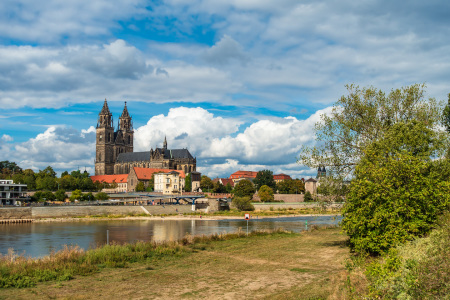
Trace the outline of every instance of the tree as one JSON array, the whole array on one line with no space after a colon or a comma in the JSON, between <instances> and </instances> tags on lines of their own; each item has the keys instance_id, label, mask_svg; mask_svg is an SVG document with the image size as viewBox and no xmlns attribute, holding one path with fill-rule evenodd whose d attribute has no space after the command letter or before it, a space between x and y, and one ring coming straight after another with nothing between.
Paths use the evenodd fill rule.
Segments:
<instances>
[{"instance_id":1,"label":"tree","mask_svg":"<svg viewBox=\"0 0 450 300\"><path fill-rule=\"evenodd\" d=\"M190 173L186 175L185 182L185 191L187 192L191 192L192 188L192 184L191 175Z\"/></svg>"},{"instance_id":2,"label":"tree","mask_svg":"<svg viewBox=\"0 0 450 300\"><path fill-rule=\"evenodd\" d=\"M71 196L70 197L70 201L78 200L82 200L83 195L81 191L82 190L77 189L73 191Z\"/></svg>"},{"instance_id":3,"label":"tree","mask_svg":"<svg viewBox=\"0 0 450 300\"><path fill-rule=\"evenodd\" d=\"M310 192L308 191L307 190L304 196L304 202L313 202L314 200L314 199Z\"/></svg>"},{"instance_id":4,"label":"tree","mask_svg":"<svg viewBox=\"0 0 450 300\"><path fill-rule=\"evenodd\" d=\"M442 122L447 132L450 133L450 92L448 95L448 102L444 109L442 117Z\"/></svg>"},{"instance_id":5,"label":"tree","mask_svg":"<svg viewBox=\"0 0 450 300\"><path fill-rule=\"evenodd\" d=\"M67 195L64 190L61 189L55 192L55 197L57 201L65 201L65 200L67 197Z\"/></svg>"},{"instance_id":6,"label":"tree","mask_svg":"<svg viewBox=\"0 0 450 300\"><path fill-rule=\"evenodd\" d=\"M233 189L230 183L231 182L228 182L225 187L226 188L226 192L229 193L231 193Z\"/></svg>"},{"instance_id":7,"label":"tree","mask_svg":"<svg viewBox=\"0 0 450 300\"><path fill-rule=\"evenodd\" d=\"M44 177L38 177L36 180L36 189L41 190L56 190L57 188L57 182L55 177L46 176Z\"/></svg>"},{"instance_id":8,"label":"tree","mask_svg":"<svg viewBox=\"0 0 450 300\"><path fill-rule=\"evenodd\" d=\"M298 179L293 180L291 179L286 179L288 180L283 180L277 183L276 188L279 194L300 194L304 192L305 191L305 187L303 181Z\"/></svg>"},{"instance_id":9,"label":"tree","mask_svg":"<svg viewBox=\"0 0 450 300\"><path fill-rule=\"evenodd\" d=\"M207 176L202 174L200 184L200 188L201 188L203 192L209 191L209 190L213 189L213 183L211 179Z\"/></svg>"},{"instance_id":10,"label":"tree","mask_svg":"<svg viewBox=\"0 0 450 300\"><path fill-rule=\"evenodd\" d=\"M213 192L216 193L226 193L226 189L224 185L219 181L218 181L214 183Z\"/></svg>"},{"instance_id":11,"label":"tree","mask_svg":"<svg viewBox=\"0 0 450 300\"><path fill-rule=\"evenodd\" d=\"M316 147L303 147L298 162L307 166L316 168L321 165L326 165L335 174L342 177L351 176L356 166L365 155L364 150L373 142L382 139L387 131L395 124L400 122L405 123L414 120L421 122L428 128L435 128L441 119L439 104L433 99L425 99L424 85L415 84L404 88L393 90L387 95L382 91L372 87L361 89L357 86L347 84L348 95L340 98L334 106L331 113L321 116L321 121L315 125Z\"/></svg>"},{"instance_id":12,"label":"tree","mask_svg":"<svg viewBox=\"0 0 450 300\"><path fill-rule=\"evenodd\" d=\"M95 199L98 200L108 200L109 198L108 194L103 192L100 192L96 194Z\"/></svg>"},{"instance_id":13,"label":"tree","mask_svg":"<svg viewBox=\"0 0 450 300\"><path fill-rule=\"evenodd\" d=\"M273 189L266 185L262 185L258 192L259 199L260 197L261 202L271 202L274 200L274 196Z\"/></svg>"},{"instance_id":14,"label":"tree","mask_svg":"<svg viewBox=\"0 0 450 300\"><path fill-rule=\"evenodd\" d=\"M343 178L335 178L331 175L321 178L320 184L317 188L317 194L321 195L325 202L341 202L345 198L348 191L348 184L344 182Z\"/></svg>"},{"instance_id":15,"label":"tree","mask_svg":"<svg viewBox=\"0 0 450 300\"><path fill-rule=\"evenodd\" d=\"M51 166L49 166L44 169L45 170L40 170L37 175L38 179L40 177L49 177L56 178L56 173Z\"/></svg>"},{"instance_id":16,"label":"tree","mask_svg":"<svg viewBox=\"0 0 450 300\"><path fill-rule=\"evenodd\" d=\"M237 197L249 197L250 199L252 198L254 193L255 193L255 188L253 184L250 180L245 179L240 181L235 185L234 194Z\"/></svg>"},{"instance_id":17,"label":"tree","mask_svg":"<svg viewBox=\"0 0 450 300\"><path fill-rule=\"evenodd\" d=\"M144 192L145 190L145 186L143 182L141 181L136 185L135 190L137 192Z\"/></svg>"},{"instance_id":18,"label":"tree","mask_svg":"<svg viewBox=\"0 0 450 300\"><path fill-rule=\"evenodd\" d=\"M346 203L344 205L342 226L344 231L348 234L350 247L357 252L375 254L380 254L404 242L425 234L432 228L439 215L450 208L450 183L448 179L450 172L449 161L441 159L437 162L432 160L444 146L439 133L429 128L427 123L413 121L406 123L396 123L385 133L383 138L374 142L365 150L365 154L355 172L355 178L351 183Z\"/></svg>"},{"instance_id":19,"label":"tree","mask_svg":"<svg viewBox=\"0 0 450 300\"><path fill-rule=\"evenodd\" d=\"M232 203L238 210L243 211L254 211L255 209L251 202L251 198L249 197L235 197L237 196L233 197Z\"/></svg>"},{"instance_id":20,"label":"tree","mask_svg":"<svg viewBox=\"0 0 450 300\"><path fill-rule=\"evenodd\" d=\"M36 185L35 174L33 170L31 169L27 169L23 171L24 178L23 176L24 185L25 184L27 184L27 188L28 190L32 190L36 189Z\"/></svg>"},{"instance_id":21,"label":"tree","mask_svg":"<svg viewBox=\"0 0 450 300\"><path fill-rule=\"evenodd\" d=\"M95 199L95 196L91 193L93 192L87 192L89 193L85 193L82 195L82 199L80 200L87 201L91 201Z\"/></svg>"},{"instance_id":22,"label":"tree","mask_svg":"<svg viewBox=\"0 0 450 300\"><path fill-rule=\"evenodd\" d=\"M256 186L256 187L258 190L264 185L266 185L274 189L276 188L276 184L273 178L273 172L269 170L262 170L257 173L256 177L253 181Z\"/></svg>"}]
</instances>

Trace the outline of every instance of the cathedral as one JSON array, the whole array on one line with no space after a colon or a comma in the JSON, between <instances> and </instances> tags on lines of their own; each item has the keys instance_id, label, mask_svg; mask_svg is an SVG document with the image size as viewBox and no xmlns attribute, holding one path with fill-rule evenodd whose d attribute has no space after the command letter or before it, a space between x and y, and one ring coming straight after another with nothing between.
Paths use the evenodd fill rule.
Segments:
<instances>
[{"instance_id":1,"label":"cathedral","mask_svg":"<svg viewBox=\"0 0 450 300\"><path fill-rule=\"evenodd\" d=\"M167 144L167 140L165 139L162 148L151 149L145 152L133 152L133 137L134 133L132 119L127 109L126 102L118 123L117 132L114 128L113 117L108 107L106 98L103 107L99 114L96 131L96 147L95 170L95 175L129 174L133 167L154 168L165 169L182 170L186 173L196 171L196 160L187 149L168 149Z\"/></svg>"}]
</instances>

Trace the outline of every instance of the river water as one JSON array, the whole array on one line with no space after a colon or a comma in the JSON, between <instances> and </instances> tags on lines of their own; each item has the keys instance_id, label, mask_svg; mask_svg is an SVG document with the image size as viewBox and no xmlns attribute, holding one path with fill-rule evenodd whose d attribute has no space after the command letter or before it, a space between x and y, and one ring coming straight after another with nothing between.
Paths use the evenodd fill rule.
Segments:
<instances>
[{"instance_id":1,"label":"river water","mask_svg":"<svg viewBox=\"0 0 450 300\"><path fill-rule=\"evenodd\" d=\"M163 219L151 220L119 220L97 221L60 222L12 224L0 224L0 254L7 254L11 247L16 253L34 257L41 257L47 255L51 252L60 250L65 245L77 245L84 249L94 248L107 242L107 231L109 231L109 241L122 243L140 241L172 241L180 239L188 233L194 235L207 235L215 233L234 232L240 228L245 232L247 228L247 222L242 219L210 220L200 218L189 220L167 220ZM310 217L297 217L253 219L248 222L249 231L261 229L272 229L283 228L290 231L299 232L305 230L307 221L308 226L315 225L337 225L343 217L337 216L312 216Z\"/></svg>"}]
</instances>

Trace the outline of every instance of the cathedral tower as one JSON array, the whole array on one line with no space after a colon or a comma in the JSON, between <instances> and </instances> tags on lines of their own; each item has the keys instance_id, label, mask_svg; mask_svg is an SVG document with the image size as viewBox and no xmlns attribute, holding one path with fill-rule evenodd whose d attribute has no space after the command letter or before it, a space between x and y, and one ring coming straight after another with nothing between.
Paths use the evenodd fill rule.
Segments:
<instances>
[{"instance_id":1,"label":"cathedral tower","mask_svg":"<svg viewBox=\"0 0 450 300\"><path fill-rule=\"evenodd\" d=\"M120 153L124 153L133 152L133 138L134 134L133 130L132 119L130 116L125 101L125 105L122 114L119 119L118 130L115 136L115 148L114 163L117 157Z\"/></svg>"},{"instance_id":2,"label":"cathedral tower","mask_svg":"<svg viewBox=\"0 0 450 300\"><path fill-rule=\"evenodd\" d=\"M114 165L115 161L114 150L114 135L113 118L108 106L106 99L105 99L103 107L99 114L96 132L96 149L95 170L95 174L98 175L114 174Z\"/></svg>"}]
</instances>

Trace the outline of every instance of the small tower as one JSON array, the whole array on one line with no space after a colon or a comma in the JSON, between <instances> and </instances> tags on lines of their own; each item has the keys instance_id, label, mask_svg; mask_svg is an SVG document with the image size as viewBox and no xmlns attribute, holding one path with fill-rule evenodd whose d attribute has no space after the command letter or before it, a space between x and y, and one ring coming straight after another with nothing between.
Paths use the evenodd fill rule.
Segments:
<instances>
[{"instance_id":1,"label":"small tower","mask_svg":"<svg viewBox=\"0 0 450 300\"><path fill-rule=\"evenodd\" d=\"M317 178L326 177L326 171L325 166L320 166L318 167Z\"/></svg>"},{"instance_id":2,"label":"small tower","mask_svg":"<svg viewBox=\"0 0 450 300\"><path fill-rule=\"evenodd\" d=\"M95 171L95 175L99 175L114 174L114 135L113 118L108 106L106 98L102 109L99 114L96 131L96 148Z\"/></svg>"},{"instance_id":3,"label":"small tower","mask_svg":"<svg viewBox=\"0 0 450 300\"><path fill-rule=\"evenodd\" d=\"M163 144L163 148L166 149L167 149L167 140L165 135L164 143Z\"/></svg>"}]
</instances>

